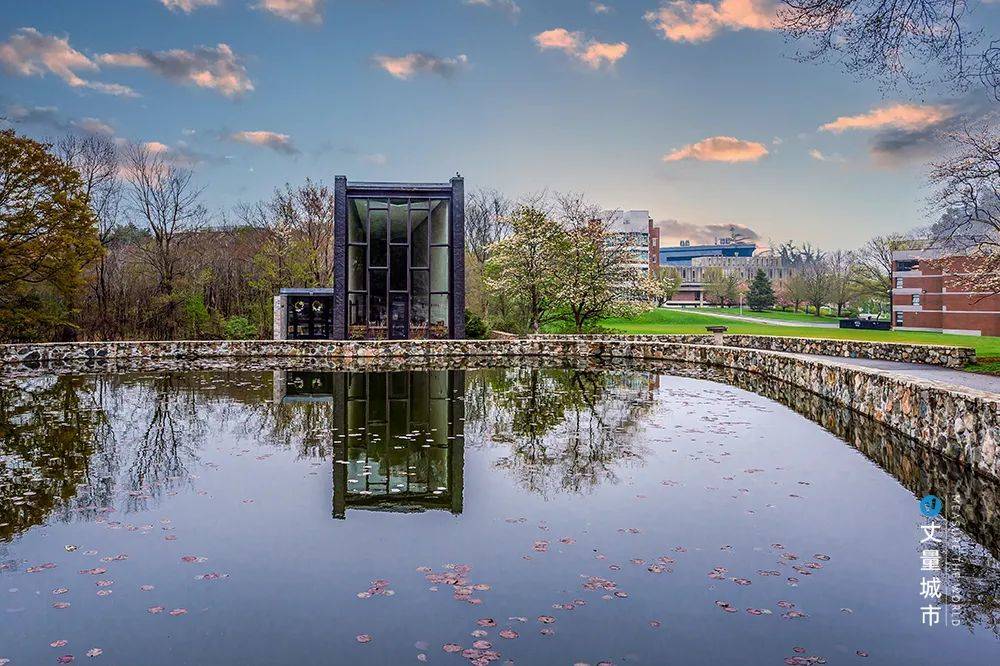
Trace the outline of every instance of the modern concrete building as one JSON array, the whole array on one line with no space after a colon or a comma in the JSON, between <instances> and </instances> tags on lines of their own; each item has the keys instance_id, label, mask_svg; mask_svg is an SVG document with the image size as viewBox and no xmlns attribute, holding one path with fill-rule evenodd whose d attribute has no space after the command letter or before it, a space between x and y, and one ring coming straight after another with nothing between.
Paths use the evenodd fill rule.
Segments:
<instances>
[{"instance_id":1,"label":"modern concrete building","mask_svg":"<svg viewBox=\"0 0 1000 666\"><path fill-rule=\"evenodd\" d=\"M735 274L743 281L749 284L758 270L763 270L772 282L783 280L790 276L796 269L783 263L780 258L769 254L753 255L757 248L753 243L732 242L728 239L721 239L714 245L692 245L684 241L679 246L661 247L659 255L660 266L676 268L681 278L681 285L668 305L696 306L705 305L705 285L709 271L720 269L727 274Z\"/></svg>"},{"instance_id":2,"label":"modern concrete building","mask_svg":"<svg viewBox=\"0 0 1000 666\"><path fill-rule=\"evenodd\" d=\"M334 264L334 284L321 289L283 290L275 299L275 339L361 339L460 338L465 337L464 208L464 180L459 176L446 183L401 183L349 182L345 176L335 177Z\"/></svg>"},{"instance_id":3,"label":"modern concrete building","mask_svg":"<svg viewBox=\"0 0 1000 666\"><path fill-rule=\"evenodd\" d=\"M648 210L602 211L603 220L608 223L608 231L626 245L631 258L630 267L638 276L644 277L652 275L659 265L659 229L655 227ZM622 298L631 299L636 295L623 288Z\"/></svg>"},{"instance_id":4,"label":"modern concrete building","mask_svg":"<svg viewBox=\"0 0 1000 666\"><path fill-rule=\"evenodd\" d=\"M892 321L895 329L979 335L1000 336L1000 294L978 291L966 282L976 258L932 248L899 250L893 253Z\"/></svg>"}]
</instances>

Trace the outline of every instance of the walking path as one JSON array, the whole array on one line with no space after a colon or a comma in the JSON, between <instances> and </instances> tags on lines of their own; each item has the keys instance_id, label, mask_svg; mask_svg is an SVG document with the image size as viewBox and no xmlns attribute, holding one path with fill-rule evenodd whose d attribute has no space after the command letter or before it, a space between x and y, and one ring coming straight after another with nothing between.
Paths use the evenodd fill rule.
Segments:
<instances>
[{"instance_id":1,"label":"walking path","mask_svg":"<svg viewBox=\"0 0 1000 666\"><path fill-rule=\"evenodd\" d=\"M702 315L733 320L779 326L798 327L827 328L839 328L839 323L796 321L773 319L747 316L723 314L714 312L708 312L701 309L698 309L693 312Z\"/></svg>"},{"instance_id":2,"label":"walking path","mask_svg":"<svg viewBox=\"0 0 1000 666\"><path fill-rule=\"evenodd\" d=\"M817 358L882 370L888 370L898 374L920 379L935 381L992 393L1000 396L1000 377L961 371L940 366L869 359L801 354L796 354L803 359Z\"/></svg>"}]
</instances>

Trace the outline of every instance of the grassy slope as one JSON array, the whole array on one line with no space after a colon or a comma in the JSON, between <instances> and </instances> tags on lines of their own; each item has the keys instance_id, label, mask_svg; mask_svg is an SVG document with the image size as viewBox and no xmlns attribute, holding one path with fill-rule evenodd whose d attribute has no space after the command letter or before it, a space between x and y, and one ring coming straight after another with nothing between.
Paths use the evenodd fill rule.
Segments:
<instances>
[{"instance_id":1,"label":"grassy slope","mask_svg":"<svg viewBox=\"0 0 1000 666\"><path fill-rule=\"evenodd\" d=\"M744 307L742 316L764 319L773 319L785 321L796 321L830 323L837 323L840 319L826 314L820 317L811 314L807 314L800 312L771 311L755 312L746 307ZM737 307L712 307L710 308L700 308L700 310L722 314L740 316L740 309Z\"/></svg>"},{"instance_id":2,"label":"grassy slope","mask_svg":"<svg viewBox=\"0 0 1000 666\"><path fill-rule=\"evenodd\" d=\"M1000 359L1000 337L948 335L935 333L812 328L808 327L781 326L732 320L725 322L716 317L712 317L685 310L655 310L634 318L609 318L601 321L601 326L607 329L629 334L706 333L705 326L725 324L731 333L834 339L843 339L961 346L974 348L980 358Z\"/></svg>"}]
</instances>

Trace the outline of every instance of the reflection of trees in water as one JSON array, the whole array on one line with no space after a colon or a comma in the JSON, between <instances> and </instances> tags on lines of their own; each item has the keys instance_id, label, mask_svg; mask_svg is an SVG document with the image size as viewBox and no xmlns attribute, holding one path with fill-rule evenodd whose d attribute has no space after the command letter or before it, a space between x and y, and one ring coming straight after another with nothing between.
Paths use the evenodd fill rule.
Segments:
<instances>
[{"instance_id":1,"label":"reflection of trees in water","mask_svg":"<svg viewBox=\"0 0 1000 666\"><path fill-rule=\"evenodd\" d=\"M636 421L653 403L651 384L656 379L652 374L622 371L600 372L570 369L522 369L485 370L472 376L466 395L466 441L491 441L509 444L511 453L498 460L497 466L509 471L524 488L544 494L555 491L583 492L604 482L617 483L617 469L622 464L642 462L649 451L635 435Z\"/></svg>"},{"instance_id":2,"label":"reflection of trees in water","mask_svg":"<svg viewBox=\"0 0 1000 666\"><path fill-rule=\"evenodd\" d=\"M93 401L91 379L83 377L62 376L21 381L16 387L12 384L0 386L0 540L8 540L31 526L41 522L76 496L80 486L88 481L90 456L98 448L108 429L107 418Z\"/></svg>"},{"instance_id":3,"label":"reflection of trees in water","mask_svg":"<svg viewBox=\"0 0 1000 666\"><path fill-rule=\"evenodd\" d=\"M941 601L950 605L950 610L971 633L978 627L984 627L1000 638L1000 566L995 558L983 547L961 533L945 539L944 556L947 562L941 575L944 594Z\"/></svg>"}]
</instances>

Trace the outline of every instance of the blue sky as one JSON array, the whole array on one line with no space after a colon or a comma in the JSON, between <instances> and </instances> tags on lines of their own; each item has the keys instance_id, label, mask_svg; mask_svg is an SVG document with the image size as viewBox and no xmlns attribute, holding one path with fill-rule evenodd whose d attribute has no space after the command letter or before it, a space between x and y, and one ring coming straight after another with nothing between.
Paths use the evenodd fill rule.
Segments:
<instances>
[{"instance_id":1,"label":"blue sky","mask_svg":"<svg viewBox=\"0 0 1000 666\"><path fill-rule=\"evenodd\" d=\"M793 47L769 27L770 0L662 3L658 0L453 0L7 0L0 22L0 112L23 133L51 138L65 131L110 133L121 140L148 142L194 168L214 210L265 197L277 185L312 178L329 182L339 172L357 180L444 180L460 170L470 187L493 186L514 195L545 189L579 191L606 207L649 208L655 219L698 225L739 223L758 231L762 241L794 238L832 248L857 246L874 233L905 230L925 223L923 177L935 144L915 139L986 103L944 91L891 89L846 75L834 66L796 63ZM979 21L1000 28L1000 4L975 6ZM906 151L884 148L901 134L909 143Z\"/></svg>"}]
</instances>

